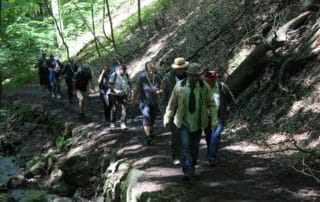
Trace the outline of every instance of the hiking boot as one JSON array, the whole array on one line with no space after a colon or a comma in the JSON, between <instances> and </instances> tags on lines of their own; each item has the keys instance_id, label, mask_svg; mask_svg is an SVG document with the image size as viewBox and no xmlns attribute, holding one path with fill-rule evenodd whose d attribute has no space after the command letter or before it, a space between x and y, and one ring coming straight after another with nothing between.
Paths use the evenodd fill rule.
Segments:
<instances>
[{"instance_id":1,"label":"hiking boot","mask_svg":"<svg viewBox=\"0 0 320 202\"><path fill-rule=\"evenodd\" d=\"M209 161L209 167L216 167L216 162L214 160L210 160L212 161Z\"/></svg>"},{"instance_id":2,"label":"hiking boot","mask_svg":"<svg viewBox=\"0 0 320 202\"><path fill-rule=\"evenodd\" d=\"M121 123L120 129L121 128L122 129L126 129L127 127L125 123Z\"/></svg>"},{"instance_id":3,"label":"hiking boot","mask_svg":"<svg viewBox=\"0 0 320 202\"><path fill-rule=\"evenodd\" d=\"M115 123L110 123L110 128L115 128Z\"/></svg>"},{"instance_id":4,"label":"hiking boot","mask_svg":"<svg viewBox=\"0 0 320 202\"><path fill-rule=\"evenodd\" d=\"M191 179L190 174L184 174L182 178L182 181L190 181Z\"/></svg>"}]
</instances>

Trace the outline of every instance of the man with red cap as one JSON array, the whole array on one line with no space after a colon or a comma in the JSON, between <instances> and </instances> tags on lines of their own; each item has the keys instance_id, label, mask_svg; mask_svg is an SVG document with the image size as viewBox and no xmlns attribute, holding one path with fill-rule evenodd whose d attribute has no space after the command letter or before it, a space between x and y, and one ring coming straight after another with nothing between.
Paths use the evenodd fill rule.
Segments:
<instances>
[{"instance_id":1,"label":"man with red cap","mask_svg":"<svg viewBox=\"0 0 320 202\"><path fill-rule=\"evenodd\" d=\"M217 72L213 71L209 71L204 74L204 80L209 84L212 89L212 95L215 101L216 105L218 109L218 124L215 130L213 132L210 125L205 129L208 156L209 164L210 166L215 167L216 165L217 153L220 140L220 136L225 124L225 122L228 117L228 109L231 105L235 103L235 99L227 85L223 82L217 79L221 76Z\"/></svg>"}]
</instances>

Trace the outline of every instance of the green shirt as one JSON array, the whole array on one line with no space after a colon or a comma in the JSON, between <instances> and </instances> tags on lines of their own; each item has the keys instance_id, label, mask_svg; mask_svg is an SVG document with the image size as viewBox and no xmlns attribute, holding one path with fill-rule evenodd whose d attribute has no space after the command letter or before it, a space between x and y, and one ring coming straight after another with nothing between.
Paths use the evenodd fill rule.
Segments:
<instances>
[{"instance_id":1,"label":"green shirt","mask_svg":"<svg viewBox=\"0 0 320 202\"><path fill-rule=\"evenodd\" d=\"M186 87L186 100L185 111L186 111L185 115L183 119L183 123L189 130L189 132L195 132L201 129L200 120L200 114L201 110L200 99L200 87L199 82L196 83L194 89L195 100L196 108L195 112L191 113L189 111L189 98L191 91L191 87L189 81L190 80L187 80Z\"/></svg>"}]
</instances>

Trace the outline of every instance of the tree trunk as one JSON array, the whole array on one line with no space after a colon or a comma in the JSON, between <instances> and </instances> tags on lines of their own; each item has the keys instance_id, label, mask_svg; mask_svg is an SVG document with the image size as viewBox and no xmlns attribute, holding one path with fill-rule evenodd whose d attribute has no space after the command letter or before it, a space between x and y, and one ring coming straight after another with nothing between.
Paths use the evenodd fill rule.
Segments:
<instances>
[{"instance_id":1,"label":"tree trunk","mask_svg":"<svg viewBox=\"0 0 320 202\"><path fill-rule=\"evenodd\" d=\"M138 3L138 23L139 27L143 30L142 22L141 17L141 2L142 1L138 0L137 5Z\"/></svg>"},{"instance_id":2,"label":"tree trunk","mask_svg":"<svg viewBox=\"0 0 320 202\"><path fill-rule=\"evenodd\" d=\"M107 0L105 0L105 2L106 6L109 19L110 27L111 38L113 46L116 52L119 53L118 49L117 48L116 42L115 41L113 28L112 19L109 5L109 1Z\"/></svg>"},{"instance_id":3,"label":"tree trunk","mask_svg":"<svg viewBox=\"0 0 320 202\"><path fill-rule=\"evenodd\" d=\"M270 35L266 39L262 39L262 43L256 47L238 67L232 74L228 77L226 82L230 89L233 93L236 98L241 92L242 92L250 86L256 79L259 74L264 71L266 66L262 64L260 64L261 60L265 57L267 51L271 50L275 50L276 48L280 47L282 43L286 38L286 34L289 29L293 29L300 25L312 12L305 12L293 19L281 27L274 33Z\"/></svg>"},{"instance_id":4,"label":"tree trunk","mask_svg":"<svg viewBox=\"0 0 320 202\"><path fill-rule=\"evenodd\" d=\"M67 53L67 57L69 61L70 59L70 55L68 46L64 39L63 33L62 30L61 31L58 25L58 22L54 15L53 16L53 12L52 14L49 9L47 0L45 0L45 5L48 12L48 14L49 12L54 21L56 26L56 28L60 37L62 41L62 43L66 49Z\"/></svg>"},{"instance_id":5,"label":"tree trunk","mask_svg":"<svg viewBox=\"0 0 320 202\"><path fill-rule=\"evenodd\" d=\"M57 27L56 32L58 47L61 47L63 44L61 36L59 32L63 33L64 28L63 27L63 20L62 20L60 11L59 0L51 0L52 14L56 20L55 19L56 29Z\"/></svg>"},{"instance_id":6,"label":"tree trunk","mask_svg":"<svg viewBox=\"0 0 320 202\"><path fill-rule=\"evenodd\" d=\"M0 36L2 36L2 0L0 0ZM0 68L0 106L1 108L2 98L2 72Z\"/></svg>"},{"instance_id":7,"label":"tree trunk","mask_svg":"<svg viewBox=\"0 0 320 202\"><path fill-rule=\"evenodd\" d=\"M95 29L94 14L94 4L93 0L91 0L91 11L92 27L92 33L94 38L95 46L97 52L99 57L101 57L101 54L99 50L97 39Z\"/></svg>"}]
</instances>

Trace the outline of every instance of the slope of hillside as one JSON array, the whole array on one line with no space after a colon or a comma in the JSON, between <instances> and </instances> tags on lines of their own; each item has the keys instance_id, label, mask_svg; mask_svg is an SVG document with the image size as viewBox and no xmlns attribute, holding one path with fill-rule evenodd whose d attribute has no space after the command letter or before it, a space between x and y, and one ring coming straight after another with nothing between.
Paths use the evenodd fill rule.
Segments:
<instances>
[{"instance_id":1,"label":"slope of hillside","mask_svg":"<svg viewBox=\"0 0 320 202\"><path fill-rule=\"evenodd\" d=\"M156 140L153 146L145 145L140 113L136 108L129 108L128 130L111 129L103 121L102 106L97 94L91 94L87 108L89 117L84 120L77 120L77 105L68 105L66 99L58 100L45 96L41 96L35 88L6 95L6 105L19 109L19 113L0 117L4 124L1 125L0 139L7 143L14 143L17 162L23 169L21 175L25 175L27 180L21 184L9 183L4 192L8 192L15 188L29 188L46 190L54 199L59 200L66 196L64 200L87 201L255 201L320 201L319 176L320 164L319 160L320 148L319 130L320 74L318 57L308 58L307 65L287 71L283 80L283 85L271 88L275 82L274 78L280 72L272 52L268 52L266 56L260 59L268 66L252 85L237 98L238 102L222 135L217 167L209 167L206 158L206 146L204 140L201 141L200 156L196 174L191 182L186 183L181 181L182 173L181 168L170 163L169 131L162 127L162 116L157 117L155 130ZM257 45L246 43L248 39L257 34L262 35L263 24L269 22L277 29L300 13L301 4L299 0L281 0L277 1L267 0L246 1L238 0L223 1L215 0L174 0L170 7L155 14L155 19L151 22L144 24L144 30L138 29L132 34L128 35L126 43L119 46L132 77L144 68L144 63L151 60L164 66L159 67L160 73L167 70L175 57L183 56L192 62L198 62L205 68L217 70L226 78ZM282 50L296 50L303 42L303 38L313 26L319 31L319 5L317 1L310 17L298 30L291 30L291 37ZM103 63L112 64L116 62L114 52L91 63L97 73ZM21 109L21 104L13 101L18 99L37 104ZM42 166L36 170L30 170L32 159L38 159ZM91 61L88 55L84 60Z\"/></svg>"}]
</instances>

